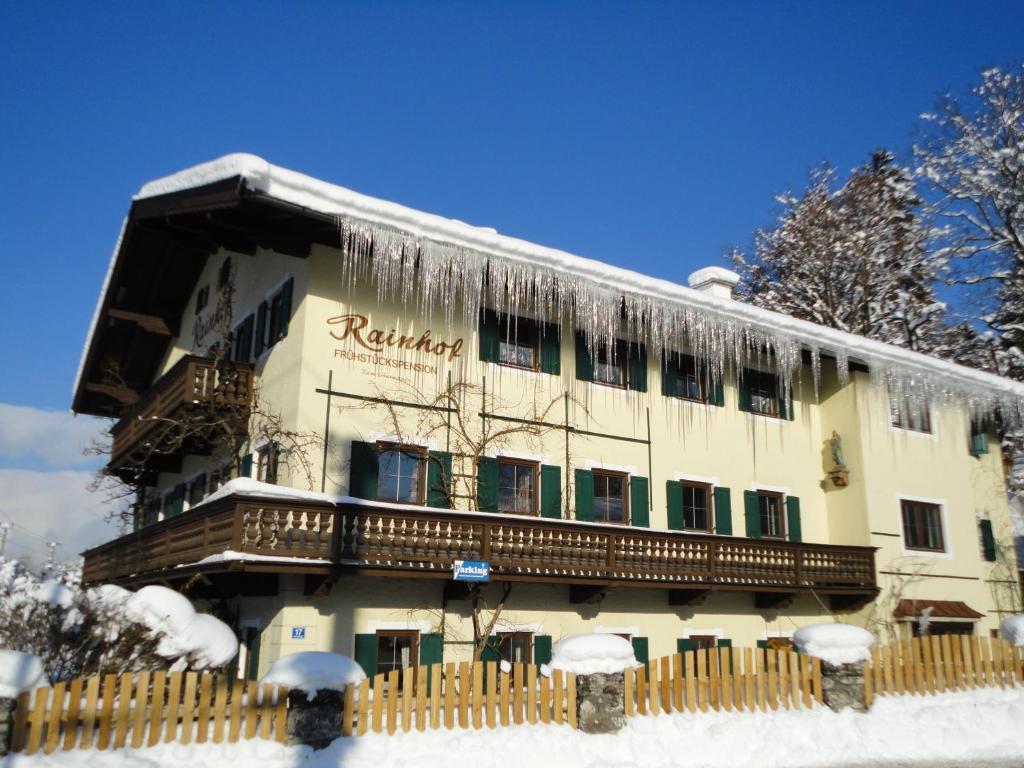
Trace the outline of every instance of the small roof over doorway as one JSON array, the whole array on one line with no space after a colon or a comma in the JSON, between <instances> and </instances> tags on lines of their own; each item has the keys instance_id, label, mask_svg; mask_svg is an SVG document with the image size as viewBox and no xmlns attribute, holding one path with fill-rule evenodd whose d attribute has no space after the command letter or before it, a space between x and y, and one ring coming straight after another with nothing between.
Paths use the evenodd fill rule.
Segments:
<instances>
[{"instance_id":1,"label":"small roof over doorway","mask_svg":"<svg viewBox=\"0 0 1024 768\"><path fill-rule=\"evenodd\" d=\"M927 609L931 608L930 619L946 619L974 621L983 618L983 614L971 608L963 601L911 599L901 599L894 611L894 617L898 619L916 619Z\"/></svg>"}]
</instances>

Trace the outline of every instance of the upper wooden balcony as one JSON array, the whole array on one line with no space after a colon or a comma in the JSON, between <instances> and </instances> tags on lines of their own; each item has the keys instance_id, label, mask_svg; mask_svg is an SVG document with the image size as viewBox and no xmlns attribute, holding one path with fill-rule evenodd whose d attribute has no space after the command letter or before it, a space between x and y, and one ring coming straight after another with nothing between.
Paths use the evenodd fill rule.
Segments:
<instances>
[{"instance_id":1,"label":"upper wooden balcony","mask_svg":"<svg viewBox=\"0 0 1024 768\"><path fill-rule=\"evenodd\" d=\"M112 429L112 446L109 466L114 472L132 465L143 464L169 458L180 461L180 449L186 448L187 436L183 437L185 412L197 412L203 408L229 412L241 422L240 427L244 430L252 400L254 367L251 363L220 362L187 354L152 385L142 397L129 406Z\"/></svg>"},{"instance_id":2,"label":"upper wooden balcony","mask_svg":"<svg viewBox=\"0 0 1024 768\"><path fill-rule=\"evenodd\" d=\"M875 548L708 535L540 518L388 506L280 501L234 496L203 505L180 516L150 526L86 552L83 578L86 582L121 581L145 582L189 577L192 573L231 570L290 572L337 577L346 573L450 580L455 559L489 560L493 580L572 584L571 593L579 597L615 586L658 587L670 590L670 603L679 604L701 601L710 589L752 591L761 608L813 590L840 607L872 599L876 595Z\"/></svg>"}]
</instances>

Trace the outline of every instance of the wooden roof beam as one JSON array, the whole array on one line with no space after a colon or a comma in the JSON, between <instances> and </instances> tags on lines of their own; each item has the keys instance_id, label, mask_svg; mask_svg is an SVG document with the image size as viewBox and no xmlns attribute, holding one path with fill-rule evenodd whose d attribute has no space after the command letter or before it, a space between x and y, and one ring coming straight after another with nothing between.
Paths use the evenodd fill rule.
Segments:
<instances>
[{"instance_id":1,"label":"wooden roof beam","mask_svg":"<svg viewBox=\"0 0 1024 768\"><path fill-rule=\"evenodd\" d=\"M171 331L164 319L156 316L143 314L115 308L110 308L107 312L108 316L115 319L133 322L147 332L162 336L168 337L172 336Z\"/></svg>"}]
</instances>

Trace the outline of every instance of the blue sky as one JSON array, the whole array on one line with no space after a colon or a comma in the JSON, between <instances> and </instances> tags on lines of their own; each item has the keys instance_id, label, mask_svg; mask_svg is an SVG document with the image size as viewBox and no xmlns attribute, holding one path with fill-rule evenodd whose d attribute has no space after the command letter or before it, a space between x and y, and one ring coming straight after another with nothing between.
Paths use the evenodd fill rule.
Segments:
<instances>
[{"instance_id":1,"label":"blue sky","mask_svg":"<svg viewBox=\"0 0 1024 768\"><path fill-rule=\"evenodd\" d=\"M772 221L775 193L803 185L808 170L826 157L845 172L882 145L906 154L919 113L931 109L942 90L965 91L984 67L1020 61L1023 3L487 3L38 3L5 3L0 11L0 190L3 279L0 306L8 373L0 379L0 403L66 412L78 357L112 246L133 192L147 180L232 151L246 151L354 189L677 281L697 267L720 262L726 247L746 244L755 228ZM53 456L44 445L0 444L0 468L41 472L81 468L81 462ZM68 440L80 439L81 425L70 428Z\"/></svg>"}]
</instances>

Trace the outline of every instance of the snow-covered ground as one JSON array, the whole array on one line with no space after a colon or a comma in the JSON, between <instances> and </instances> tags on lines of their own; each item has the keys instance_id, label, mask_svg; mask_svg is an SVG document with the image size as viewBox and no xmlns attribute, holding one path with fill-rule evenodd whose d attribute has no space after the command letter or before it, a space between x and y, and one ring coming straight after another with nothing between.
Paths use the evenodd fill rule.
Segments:
<instances>
[{"instance_id":1,"label":"snow-covered ground","mask_svg":"<svg viewBox=\"0 0 1024 768\"><path fill-rule=\"evenodd\" d=\"M148 749L111 752L79 751L32 757L14 756L0 760L0 768L177 768L220 768L229 765L269 768L416 768L426 765L470 766L474 768L544 767L573 768L656 768L663 766L742 768L785 768L894 766L940 768L1024 766L1024 690L988 689L927 697L905 696L878 699L869 714L859 715L851 711L836 714L827 709L759 714L714 713L636 717L616 736L588 736L561 726L521 726L478 731L460 730L340 739L321 752L257 740L235 744L193 746L167 745Z\"/></svg>"}]
</instances>

